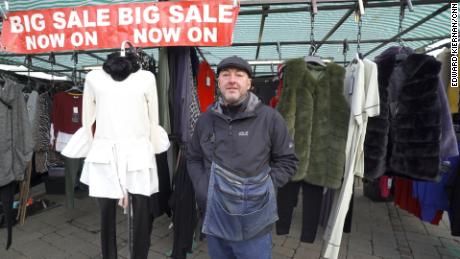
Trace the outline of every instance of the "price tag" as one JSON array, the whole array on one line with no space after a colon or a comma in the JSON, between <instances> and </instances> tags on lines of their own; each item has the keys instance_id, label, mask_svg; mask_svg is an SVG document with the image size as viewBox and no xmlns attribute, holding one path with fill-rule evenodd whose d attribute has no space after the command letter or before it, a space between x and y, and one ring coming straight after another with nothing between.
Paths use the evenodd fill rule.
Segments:
<instances>
[{"instance_id":1,"label":"price tag","mask_svg":"<svg viewBox=\"0 0 460 259\"><path fill-rule=\"evenodd\" d=\"M79 123L80 121L80 116L79 112L78 107L74 106L73 109L72 118L72 122L75 123Z\"/></svg>"}]
</instances>

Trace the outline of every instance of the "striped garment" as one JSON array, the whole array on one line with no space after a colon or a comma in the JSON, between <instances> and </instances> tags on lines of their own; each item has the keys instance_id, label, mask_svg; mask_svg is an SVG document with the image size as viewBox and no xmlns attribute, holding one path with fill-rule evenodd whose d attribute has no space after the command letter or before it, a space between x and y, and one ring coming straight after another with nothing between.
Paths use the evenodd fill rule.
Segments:
<instances>
[{"instance_id":1,"label":"striped garment","mask_svg":"<svg viewBox=\"0 0 460 259\"><path fill-rule=\"evenodd\" d=\"M39 95L38 104L35 117L36 119L34 124L32 128L33 132L33 138L35 142L35 148L34 146L35 156L35 168L37 173L43 173L48 171L47 160L49 150L50 140L50 103L51 101L48 92L45 92Z\"/></svg>"}]
</instances>

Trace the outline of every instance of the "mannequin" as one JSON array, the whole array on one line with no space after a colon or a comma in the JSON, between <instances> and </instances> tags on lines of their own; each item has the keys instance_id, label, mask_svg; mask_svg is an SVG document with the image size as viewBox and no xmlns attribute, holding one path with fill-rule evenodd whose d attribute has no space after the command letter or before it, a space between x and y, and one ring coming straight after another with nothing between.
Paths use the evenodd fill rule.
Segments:
<instances>
[{"instance_id":1,"label":"mannequin","mask_svg":"<svg viewBox=\"0 0 460 259\"><path fill-rule=\"evenodd\" d=\"M122 51L110 54L103 66L103 70L94 70L87 74L83 98L83 114L82 127L69 142L63 152L65 156L75 157L86 156L85 162L80 180L89 186L89 195L98 199L101 212L101 238L102 258L107 259L117 258L116 233L116 208L117 202L126 209L128 197L131 197L133 213L133 245L132 258L139 259L147 258L150 242L150 237L153 221L149 200L150 195L159 191L155 154L161 153L167 150L169 146L168 134L158 125L158 106L155 77L151 72L141 70L135 53L131 52L126 53L122 47Z\"/></svg>"}]
</instances>

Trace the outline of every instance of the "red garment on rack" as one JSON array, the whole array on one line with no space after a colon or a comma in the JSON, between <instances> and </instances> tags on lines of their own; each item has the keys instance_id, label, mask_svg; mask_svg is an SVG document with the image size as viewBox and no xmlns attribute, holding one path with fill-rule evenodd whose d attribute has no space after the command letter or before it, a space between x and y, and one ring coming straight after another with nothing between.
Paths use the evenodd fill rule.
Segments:
<instances>
[{"instance_id":1,"label":"red garment on rack","mask_svg":"<svg viewBox=\"0 0 460 259\"><path fill-rule=\"evenodd\" d=\"M214 72L211 67L206 61L202 61L199 66L198 74L197 79L197 91L200 107L201 112L206 111L207 107L212 104L215 100L215 91L216 77Z\"/></svg>"},{"instance_id":2,"label":"red garment on rack","mask_svg":"<svg viewBox=\"0 0 460 259\"><path fill-rule=\"evenodd\" d=\"M59 92L54 95L53 101L52 114L51 119L54 126L54 136L57 136L57 132L62 132L70 134L74 133L82 126L81 122L82 112L82 94L76 94L65 92Z\"/></svg>"},{"instance_id":3,"label":"red garment on rack","mask_svg":"<svg viewBox=\"0 0 460 259\"><path fill-rule=\"evenodd\" d=\"M418 199L414 198L412 194L412 180L410 179L399 177L394 177L394 203L401 208L413 214L421 219L421 208ZM442 218L443 211L437 211L436 215L430 223L434 225L438 225Z\"/></svg>"},{"instance_id":4,"label":"red garment on rack","mask_svg":"<svg viewBox=\"0 0 460 259\"><path fill-rule=\"evenodd\" d=\"M284 64L280 64L279 63L278 68L279 84L276 91L276 95L270 100L269 104L272 108L276 108L277 105L280 99L283 86L283 70L285 65Z\"/></svg>"}]
</instances>

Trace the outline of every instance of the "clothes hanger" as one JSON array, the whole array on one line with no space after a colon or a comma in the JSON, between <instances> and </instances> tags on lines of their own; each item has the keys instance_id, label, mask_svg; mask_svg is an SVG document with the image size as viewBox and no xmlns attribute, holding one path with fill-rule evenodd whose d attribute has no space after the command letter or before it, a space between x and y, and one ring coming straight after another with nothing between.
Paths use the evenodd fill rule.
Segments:
<instances>
[{"instance_id":1,"label":"clothes hanger","mask_svg":"<svg viewBox=\"0 0 460 259\"><path fill-rule=\"evenodd\" d=\"M397 39L398 45L399 43L399 48L398 52L395 56L395 60L396 62L400 62L406 60L408 56L406 52L405 54L404 47L405 49L404 43L401 37L401 36L403 29L402 27L405 16L405 12L406 4L403 0L401 0L400 11L399 19L398 34L399 35ZM409 0L410 6L411 4Z\"/></svg>"},{"instance_id":2,"label":"clothes hanger","mask_svg":"<svg viewBox=\"0 0 460 259\"><path fill-rule=\"evenodd\" d=\"M22 91L24 93L31 93L32 89L31 85L30 72L30 68L32 65L32 59L31 55L26 55L25 60L24 62L27 68L27 82L25 86Z\"/></svg>"},{"instance_id":3,"label":"clothes hanger","mask_svg":"<svg viewBox=\"0 0 460 259\"><path fill-rule=\"evenodd\" d=\"M342 53L344 58L344 68L347 64L347 54L349 50L349 44L347 39L344 39L343 44L343 49Z\"/></svg>"},{"instance_id":4,"label":"clothes hanger","mask_svg":"<svg viewBox=\"0 0 460 259\"><path fill-rule=\"evenodd\" d=\"M311 55L304 57L305 62L318 65L325 67L326 67L326 65L319 56L313 56L315 55L309 56Z\"/></svg>"},{"instance_id":5,"label":"clothes hanger","mask_svg":"<svg viewBox=\"0 0 460 259\"><path fill-rule=\"evenodd\" d=\"M64 92L66 92L72 95L80 95L84 92L83 91L80 86L79 87L76 83L76 80L72 80L74 81L74 85L69 89Z\"/></svg>"},{"instance_id":6,"label":"clothes hanger","mask_svg":"<svg viewBox=\"0 0 460 259\"><path fill-rule=\"evenodd\" d=\"M357 37L357 43L356 47L357 51L355 57L352 61L353 65L354 64L358 63L359 60L363 60L363 56L360 51L360 45L362 34L362 18L361 9L359 5L355 11L355 21L357 21L358 28Z\"/></svg>"},{"instance_id":7,"label":"clothes hanger","mask_svg":"<svg viewBox=\"0 0 460 259\"><path fill-rule=\"evenodd\" d=\"M54 66L56 63L55 58L55 54L52 52L50 52L49 58L48 62L50 63L51 69L50 73L51 77L50 81L45 83L46 82L42 81L37 82L36 87L37 92L40 94L41 94L45 92L51 93L50 92L49 90L55 90L54 70Z\"/></svg>"},{"instance_id":8,"label":"clothes hanger","mask_svg":"<svg viewBox=\"0 0 460 259\"><path fill-rule=\"evenodd\" d=\"M77 76L76 72L76 68L78 61L78 54L75 50L72 55L71 60L73 60L74 64L72 74L72 78L73 86L69 89L64 92L66 92L73 95L80 95L84 92L83 91L77 82L76 77Z\"/></svg>"},{"instance_id":9,"label":"clothes hanger","mask_svg":"<svg viewBox=\"0 0 460 259\"><path fill-rule=\"evenodd\" d=\"M81 95L83 92L81 88L79 86L75 85L73 86L69 89L64 92L66 92L70 94L71 95Z\"/></svg>"},{"instance_id":10,"label":"clothes hanger","mask_svg":"<svg viewBox=\"0 0 460 259\"><path fill-rule=\"evenodd\" d=\"M129 51L137 56L138 56L137 53L136 49L132 44L130 41L126 40L124 40L121 45L120 55L121 57L125 57L126 55L126 43L129 47Z\"/></svg>"},{"instance_id":11,"label":"clothes hanger","mask_svg":"<svg viewBox=\"0 0 460 259\"><path fill-rule=\"evenodd\" d=\"M142 67L142 63L140 59L140 56L137 48L135 48L129 40L124 40L121 45L120 55L121 57L125 57L127 52L128 51L133 54L136 58L136 61L137 63L140 67L140 69L144 69ZM125 47L127 43L128 47L129 45L129 49L127 51ZM142 51L141 49L140 51Z\"/></svg>"}]
</instances>

